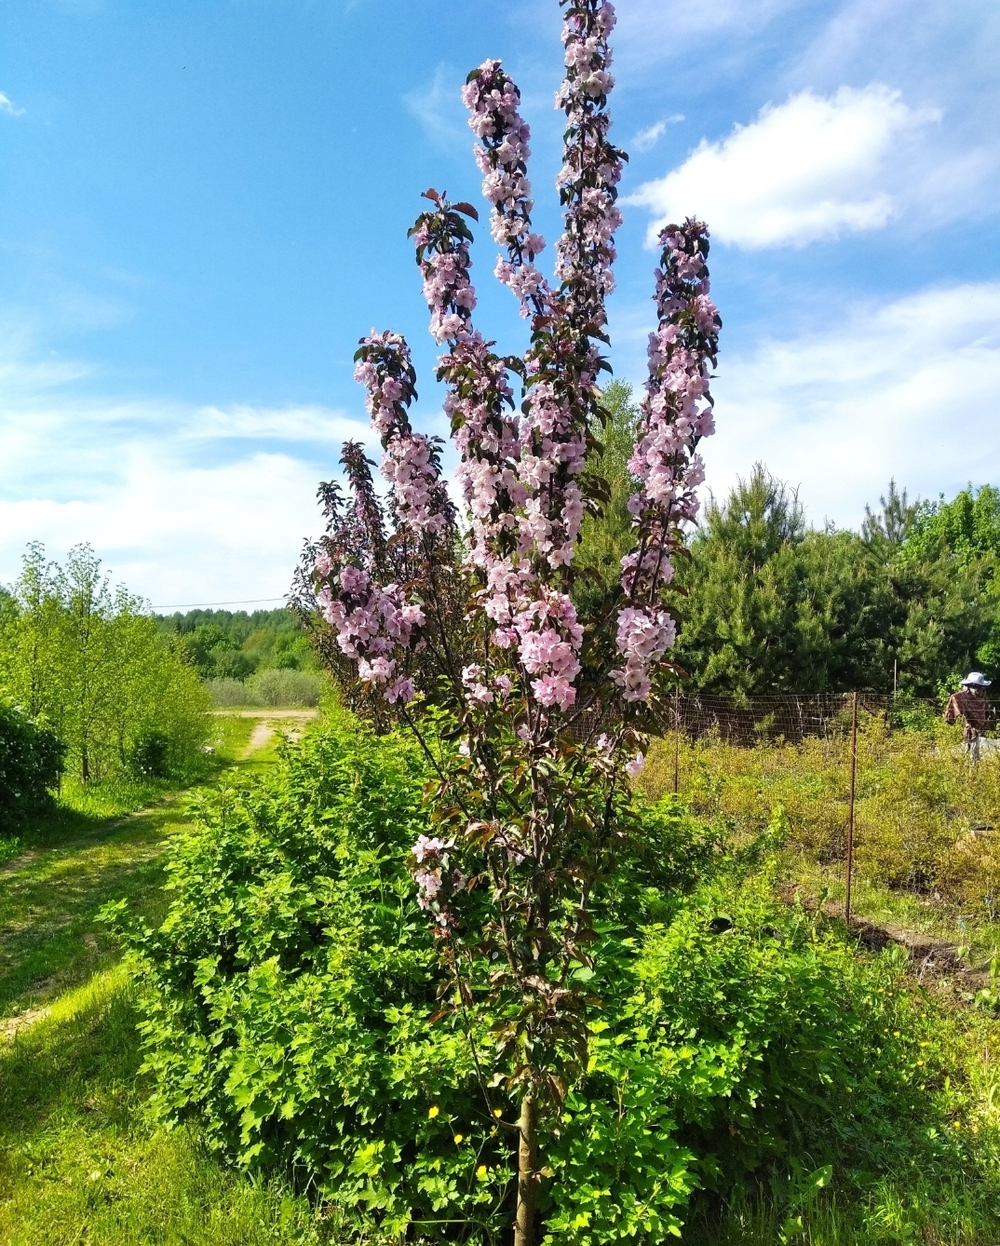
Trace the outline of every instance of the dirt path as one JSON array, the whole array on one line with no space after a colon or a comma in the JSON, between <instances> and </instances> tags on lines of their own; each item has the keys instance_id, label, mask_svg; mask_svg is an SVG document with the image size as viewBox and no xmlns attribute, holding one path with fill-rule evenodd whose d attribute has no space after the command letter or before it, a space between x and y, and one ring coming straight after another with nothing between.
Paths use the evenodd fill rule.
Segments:
<instances>
[{"instance_id":1,"label":"dirt path","mask_svg":"<svg viewBox=\"0 0 1000 1246\"><path fill-rule=\"evenodd\" d=\"M934 982L961 994L974 993L989 984L988 968L974 968L967 965L959 955L959 944L890 923L879 927L863 920L854 920L851 928L864 946L873 951L880 951L891 944L904 948L909 958L911 971L919 982Z\"/></svg>"},{"instance_id":2,"label":"dirt path","mask_svg":"<svg viewBox=\"0 0 1000 1246\"><path fill-rule=\"evenodd\" d=\"M252 717L256 720L248 742L241 755L241 760L247 760L267 746L278 730L282 730L286 737L293 742L301 739L307 729L308 723L318 717L319 712L315 710L251 710L237 712L242 717Z\"/></svg>"},{"instance_id":3,"label":"dirt path","mask_svg":"<svg viewBox=\"0 0 1000 1246\"><path fill-rule=\"evenodd\" d=\"M990 984L989 966L972 967L959 955L960 947L956 942L892 922L876 924L854 913L849 930L863 948L877 953L892 945L905 949L908 958L910 972L918 982L937 988L956 1002L967 1002L969 996ZM814 913L816 909L816 896L804 894L799 888L785 887L781 893L786 903L793 903L797 891L806 910ZM843 903L828 900L823 907L823 916L842 922L844 915Z\"/></svg>"},{"instance_id":4,"label":"dirt path","mask_svg":"<svg viewBox=\"0 0 1000 1246\"><path fill-rule=\"evenodd\" d=\"M316 708L269 708L229 709L222 708L210 711L215 716L223 716L245 718L256 718L260 719L275 718L294 720L312 720L319 717L320 711Z\"/></svg>"}]
</instances>

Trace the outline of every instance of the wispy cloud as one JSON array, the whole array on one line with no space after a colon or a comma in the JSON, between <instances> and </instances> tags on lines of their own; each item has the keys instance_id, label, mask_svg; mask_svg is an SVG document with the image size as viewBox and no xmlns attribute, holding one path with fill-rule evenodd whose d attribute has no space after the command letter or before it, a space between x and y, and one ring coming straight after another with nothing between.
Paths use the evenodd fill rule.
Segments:
<instances>
[{"instance_id":1,"label":"wispy cloud","mask_svg":"<svg viewBox=\"0 0 1000 1246\"><path fill-rule=\"evenodd\" d=\"M315 405L280 408L261 408L246 406L236 406L225 409L213 406L200 408L190 416L183 433L185 437L197 439L264 439L288 442L339 443L349 440L368 442L373 436L370 425L351 418L341 411Z\"/></svg>"},{"instance_id":2,"label":"wispy cloud","mask_svg":"<svg viewBox=\"0 0 1000 1246\"><path fill-rule=\"evenodd\" d=\"M686 118L681 114L674 114L668 118L659 120L650 126L639 131L634 135L629 144L629 150L638 153L644 153L652 149L666 131L668 125L682 122Z\"/></svg>"},{"instance_id":3,"label":"wispy cloud","mask_svg":"<svg viewBox=\"0 0 1000 1246\"><path fill-rule=\"evenodd\" d=\"M627 68L642 68L686 56L692 48L709 40L732 39L745 43L751 37L763 31L777 18L805 5L805 0L711 0L676 0L668 5L661 0L627 0L619 6L616 42L622 60Z\"/></svg>"},{"instance_id":4,"label":"wispy cloud","mask_svg":"<svg viewBox=\"0 0 1000 1246\"><path fill-rule=\"evenodd\" d=\"M84 378L93 387L93 373L83 364L38 358L30 334L0 336L0 584L16 577L20 555L29 540L42 540L57 556L79 541L89 541L129 588L159 602L224 600L278 595L286 591L303 537L318 530L315 484L338 474L340 442L354 438L378 449L367 421L317 404L279 407L199 405L162 398L92 397L75 383Z\"/></svg>"},{"instance_id":5,"label":"wispy cloud","mask_svg":"<svg viewBox=\"0 0 1000 1246\"><path fill-rule=\"evenodd\" d=\"M858 526L866 502L874 501L890 477L927 497L955 491L971 479L979 482L1000 479L1000 442L995 436L996 401L1000 388L1000 282L932 288L897 300L845 309L835 328L782 340L764 340L743 355L727 357L715 385L718 434L704 445L709 485L719 495L758 459L793 485L801 485L803 501L816 521L827 517L844 526Z\"/></svg>"},{"instance_id":6,"label":"wispy cloud","mask_svg":"<svg viewBox=\"0 0 1000 1246\"><path fill-rule=\"evenodd\" d=\"M737 125L727 137L717 142L702 141L685 162L661 179L643 184L630 198L631 203L647 207L654 217L649 233L650 244L666 221L694 214L707 219L719 240L747 248L799 245L881 227L903 206L902 194L893 194L895 168L907 153L907 142L941 117L937 109L908 107L899 92L877 83L860 90L844 87L828 98L804 90L780 106L765 105L751 124Z\"/></svg>"},{"instance_id":7,"label":"wispy cloud","mask_svg":"<svg viewBox=\"0 0 1000 1246\"><path fill-rule=\"evenodd\" d=\"M0 113L14 117L25 115L26 109L16 106L4 92L0 92Z\"/></svg>"},{"instance_id":8,"label":"wispy cloud","mask_svg":"<svg viewBox=\"0 0 1000 1246\"><path fill-rule=\"evenodd\" d=\"M450 147L461 142L471 142L466 123L465 111L460 98L460 85L464 77L450 65L442 63L436 67L431 83L403 95L403 102L412 115L420 122L427 136L438 145Z\"/></svg>"}]
</instances>

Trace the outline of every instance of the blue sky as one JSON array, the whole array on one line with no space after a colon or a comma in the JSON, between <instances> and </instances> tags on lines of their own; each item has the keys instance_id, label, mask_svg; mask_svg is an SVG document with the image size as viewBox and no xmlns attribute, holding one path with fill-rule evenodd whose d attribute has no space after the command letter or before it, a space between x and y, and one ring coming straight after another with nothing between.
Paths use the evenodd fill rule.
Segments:
<instances>
[{"instance_id":1,"label":"blue sky","mask_svg":"<svg viewBox=\"0 0 1000 1246\"><path fill-rule=\"evenodd\" d=\"M88 539L119 578L157 606L279 598L286 590L302 537L316 529L315 483L334 474L341 440L368 434L350 360L358 337L374 325L406 332L422 375L419 426L443 433L432 346L406 231L429 184L478 202L478 180L458 90L468 68L497 55L520 84L533 133L536 220L551 241L559 228L553 188L562 127L551 103L562 69L557 0L404 0L0 0L0 583L13 578L27 540L42 539L54 554ZM616 45L615 138L631 152L612 321L615 374L642 383L645 336L652 324L650 228L667 216L701 213L713 229L712 280L725 325L716 391L718 434L705 448L709 487L720 494L757 459L798 487L811 520L855 527L891 476L925 497L1000 477L1000 8L991 0L621 0ZM490 278L495 250L484 228L477 249L481 325L510 349L524 341L513 299Z\"/></svg>"}]
</instances>

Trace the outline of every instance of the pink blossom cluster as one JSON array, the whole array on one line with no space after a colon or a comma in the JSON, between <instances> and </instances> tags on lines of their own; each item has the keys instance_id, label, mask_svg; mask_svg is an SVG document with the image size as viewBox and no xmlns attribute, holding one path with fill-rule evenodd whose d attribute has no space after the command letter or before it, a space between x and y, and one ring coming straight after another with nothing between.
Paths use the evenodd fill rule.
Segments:
<instances>
[{"instance_id":1,"label":"pink blossom cluster","mask_svg":"<svg viewBox=\"0 0 1000 1246\"><path fill-rule=\"evenodd\" d=\"M496 625L492 635L494 645L515 655L536 700L542 706L566 711L576 702L575 679L580 670L579 653L583 638L583 629L578 620L574 604L568 595L537 585L533 594L516 591L521 578L516 570L509 569L505 578L496 573L493 579L494 594L484 608ZM502 577L506 579L506 592L501 587Z\"/></svg>"},{"instance_id":2,"label":"pink blossom cluster","mask_svg":"<svg viewBox=\"0 0 1000 1246\"><path fill-rule=\"evenodd\" d=\"M471 331L471 315L477 303L475 292L469 274L471 263L469 246L472 236L458 209L429 192L436 205L436 211L422 214L411 232L417 251L417 259L423 280L423 293L431 313L430 332L437 343L464 341Z\"/></svg>"},{"instance_id":3,"label":"pink blossom cluster","mask_svg":"<svg viewBox=\"0 0 1000 1246\"><path fill-rule=\"evenodd\" d=\"M446 902L450 894L464 886L466 881L459 873L448 873L448 852L455 847L453 842L434 837L419 835L413 847L412 853L414 864L412 871L417 887L417 901L421 908L432 913L440 933L446 934L453 920Z\"/></svg>"},{"instance_id":4,"label":"pink blossom cluster","mask_svg":"<svg viewBox=\"0 0 1000 1246\"><path fill-rule=\"evenodd\" d=\"M425 435L413 433L406 411L414 396L414 375L408 346L401 335L373 330L361 343L354 376L368 391L366 407L381 438L384 452L382 472L393 490L398 514L402 522L418 534L441 535L448 526L448 505L446 487L441 477L439 456L433 441Z\"/></svg>"},{"instance_id":5,"label":"pink blossom cluster","mask_svg":"<svg viewBox=\"0 0 1000 1246\"><path fill-rule=\"evenodd\" d=\"M460 213L438 198L435 211L422 214L413 232L431 318L432 332L440 340L442 331L450 335L450 349L439 358L438 377L450 386L444 405L451 422L454 440L460 459L455 475L464 497L470 522L469 555L471 563L482 570L489 558L499 554L504 543L504 526L528 495L518 481L517 466L520 451L519 422L513 411L513 395L506 366L470 323L475 300L468 274L468 229ZM445 262L457 255L464 257L462 263Z\"/></svg>"},{"instance_id":6,"label":"pink blossom cluster","mask_svg":"<svg viewBox=\"0 0 1000 1246\"><path fill-rule=\"evenodd\" d=\"M406 602L402 589L393 584L381 587L373 583L369 572L350 564L337 569L328 553L322 552L316 557L315 572L325 582L317 594L317 602L323 617L334 630L338 646L343 653L357 663L358 676L361 681L382 688L386 701L406 704L415 694L413 680L399 673L399 654L420 644L420 629L426 621L420 605Z\"/></svg>"},{"instance_id":7,"label":"pink blossom cluster","mask_svg":"<svg viewBox=\"0 0 1000 1246\"><path fill-rule=\"evenodd\" d=\"M490 223L493 240L507 248L508 258L499 257L494 273L518 298L523 316L543 312L552 298L545 278L533 261L545 246L544 239L532 230L530 213L533 207L531 185L527 175L527 161L530 156L530 128L518 111L521 93L496 60L488 60L471 73L462 93L463 100L470 112L469 125L481 142L474 147L476 161L484 175L483 194L495 209Z\"/></svg>"},{"instance_id":8,"label":"pink blossom cluster","mask_svg":"<svg viewBox=\"0 0 1000 1246\"><path fill-rule=\"evenodd\" d=\"M561 387L547 380L540 380L528 391L521 431L520 479L527 499L519 518L519 550L526 555L534 548L545 566L555 569L571 565L584 515L584 498L578 479L585 466L587 442L585 420L580 417L598 400L594 374L584 371L574 377L570 373Z\"/></svg>"},{"instance_id":9,"label":"pink blossom cluster","mask_svg":"<svg viewBox=\"0 0 1000 1246\"><path fill-rule=\"evenodd\" d=\"M622 559L622 586L629 603L619 614L616 645L626 663L612 675L628 700L646 700L651 688L650 672L675 640L675 622L660 606L660 592L673 576L671 552L679 540L678 525L697 514L696 486L704 479L703 463L695 451L700 439L714 431L709 382L717 351L720 320L710 297L707 266L708 236L703 223L690 219L681 226L670 225L661 233L662 267L656 272L657 331L649 336L649 377L640 409L640 426L629 468L641 486L628 502L638 538L636 548Z\"/></svg>"},{"instance_id":10,"label":"pink blossom cluster","mask_svg":"<svg viewBox=\"0 0 1000 1246\"><path fill-rule=\"evenodd\" d=\"M623 608L618 614L616 640L618 651L625 658L624 667L612 671L612 680L621 687L624 699L629 702L647 699L651 690L650 671L676 640L676 626L672 617L664 611L647 606Z\"/></svg>"},{"instance_id":11,"label":"pink blossom cluster","mask_svg":"<svg viewBox=\"0 0 1000 1246\"><path fill-rule=\"evenodd\" d=\"M555 101L567 114L568 136L562 168L557 177L563 203L567 206L565 231L557 246L556 273L572 293L573 303L605 323L603 299L615 288L611 266L616 256L613 236L622 219L616 201L624 154L609 141L610 117L606 110L607 97L615 82L609 71L613 56L608 40L615 23L614 6L606 0L571 0L565 15L562 36L565 46L566 75Z\"/></svg>"}]
</instances>

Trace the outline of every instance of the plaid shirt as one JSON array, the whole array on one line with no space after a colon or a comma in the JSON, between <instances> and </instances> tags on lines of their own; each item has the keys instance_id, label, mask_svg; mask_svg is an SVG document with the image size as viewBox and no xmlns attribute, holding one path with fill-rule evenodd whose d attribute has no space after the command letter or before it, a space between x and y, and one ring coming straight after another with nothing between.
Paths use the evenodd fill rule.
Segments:
<instances>
[{"instance_id":1,"label":"plaid shirt","mask_svg":"<svg viewBox=\"0 0 1000 1246\"><path fill-rule=\"evenodd\" d=\"M963 689L950 697L945 713L945 721L951 725L960 717L964 719L967 732L970 730L981 735L986 729L990 705L985 696Z\"/></svg>"}]
</instances>

